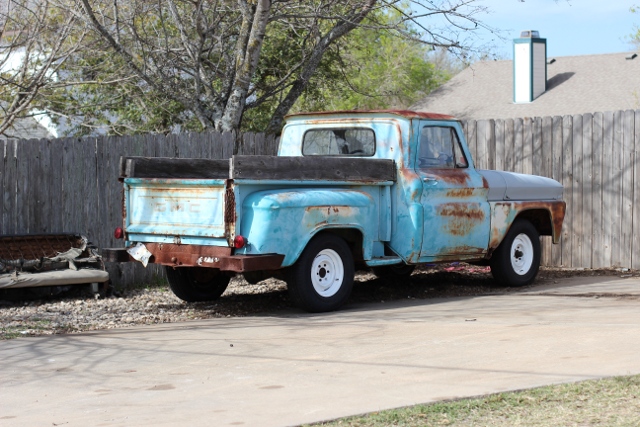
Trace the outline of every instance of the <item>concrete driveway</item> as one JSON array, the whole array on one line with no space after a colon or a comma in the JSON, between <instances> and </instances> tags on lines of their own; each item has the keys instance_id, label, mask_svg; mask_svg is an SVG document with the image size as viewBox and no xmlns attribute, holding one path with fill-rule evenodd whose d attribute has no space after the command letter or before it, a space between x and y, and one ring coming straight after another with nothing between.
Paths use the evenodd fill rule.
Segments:
<instances>
[{"instance_id":1,"label":"concrete driveway","mask_svg":"<svg viewBox=\"0 0 640 427\"><path fill-rule=\"evenodd\" d=\"M206 426L288 426L413 404L610 376L640 373L640 279L599 277L562 280L560 285L538 287L517 294L434 300L419 300L355 306L336 313L311 315L289 312L276 315L222 319L104 331L74 335L17 339L0 343L0 425L5 426L162 426L175 425Z\"/></svg>"}]
</instances>

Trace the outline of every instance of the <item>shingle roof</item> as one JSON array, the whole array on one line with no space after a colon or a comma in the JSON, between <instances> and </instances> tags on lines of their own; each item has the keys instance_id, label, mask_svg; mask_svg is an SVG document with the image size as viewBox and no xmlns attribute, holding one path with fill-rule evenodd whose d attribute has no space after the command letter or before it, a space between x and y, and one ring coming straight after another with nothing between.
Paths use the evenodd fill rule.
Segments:
<instances>
[{"instance_id":1,"label":"shingle roof","mask_svg":"<svg viewBox=\"0 0 640 427\"><path fill-rule=\"evenodd\" d=\"M453 115L460 119L495 119L525 117L558 116L640 108L640 55L632 60L624 59L630 53L559 57L547 67L547 91L531 103L521 104L513 104L513 64L512 60L479 62L466 69L411 108L420 111L430 111Z\"/></svg>"}]
</instances>

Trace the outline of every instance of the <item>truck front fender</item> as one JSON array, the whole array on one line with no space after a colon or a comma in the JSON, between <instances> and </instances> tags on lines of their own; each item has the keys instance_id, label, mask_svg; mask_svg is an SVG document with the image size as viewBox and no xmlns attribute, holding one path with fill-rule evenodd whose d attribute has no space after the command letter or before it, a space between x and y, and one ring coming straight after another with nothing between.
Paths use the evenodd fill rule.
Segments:
<instances>
[{"instance_id":1,"label":"truck front fender","mask_svg":"<svg viewBox=\"0 0 640 427\"><path fill-rule=\"evenodd\" d=\"M516 218L523 217L530 221L536 228L540 235L551 235L554 244L559 244L566 207L565 201L523 201L519 202L491 202L491 230L489 246L490 253L497 248L501 242Z\"/></svg>"},{"instance_id":2,"label":"truck front fender","mask_svg":"<svg viewBox=\"0 0 640 427\"><path fill-rule=\"evenodd\" d=\"M378 237L378 213L377 202L371 194L365 190L353 189L320 188L316 189L303 188L297 189L259 191L249 195L243 200L243 213L239 232L248 239L248 246L235 253L252 254L278 253L285 255L282 267L291 266L298 258L311 238L320 231L327 229L358 229L363 237L363 254L365 259L371 258L374 237Z\"/></svg>"}]
</instances>

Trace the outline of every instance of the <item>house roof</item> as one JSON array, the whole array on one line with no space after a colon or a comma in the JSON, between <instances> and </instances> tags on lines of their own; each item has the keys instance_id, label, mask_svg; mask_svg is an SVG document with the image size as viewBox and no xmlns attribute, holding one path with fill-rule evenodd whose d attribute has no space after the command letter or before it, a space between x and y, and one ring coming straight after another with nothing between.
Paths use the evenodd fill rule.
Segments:
<instances>
[{"instance_id":1,"label":"house roof","mask_svg":"<svg viewBox=\"0 0 640 427\"><path fill-rule=\"evenodd\" d=\"M547 65L547 91L530 103L514 104L513 99L513 60L478 62L462 71L448 82L411 108L420 111L432 111L453 115L462 120L473 119L500 119L522 117L558 116L640 108L640 56L630 60L626 58L628 53L557 57L553 63Z\"/></svg>"}]
</instances>

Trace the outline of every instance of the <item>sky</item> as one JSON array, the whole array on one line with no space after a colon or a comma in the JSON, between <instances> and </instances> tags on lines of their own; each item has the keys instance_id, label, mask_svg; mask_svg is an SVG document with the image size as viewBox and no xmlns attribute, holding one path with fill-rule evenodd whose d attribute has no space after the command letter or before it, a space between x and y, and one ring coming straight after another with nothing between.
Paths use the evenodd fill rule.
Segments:
<instances>
[{"instance_id":1,"label":"sky","mask_svg":"<svg viewBox=\"0 0 640 427\"><path fill-rule=\"evenodd\" d=\"M507 40L502 40L489 33L485 33L478 42L495 43L494 52L502 59L512 59L512 39L518 38L521 30L538 30L541 38L547 38L547 49L549 57L625 52L640 50L628 43L628 38L640 23L640 13L631 14L630 9L634 4L640 6L640 0L477 0L477 4L488 7L492 12L480 17L481 21L489 26L502 30L501 35Z\"/></svg>"}]
</instances>

